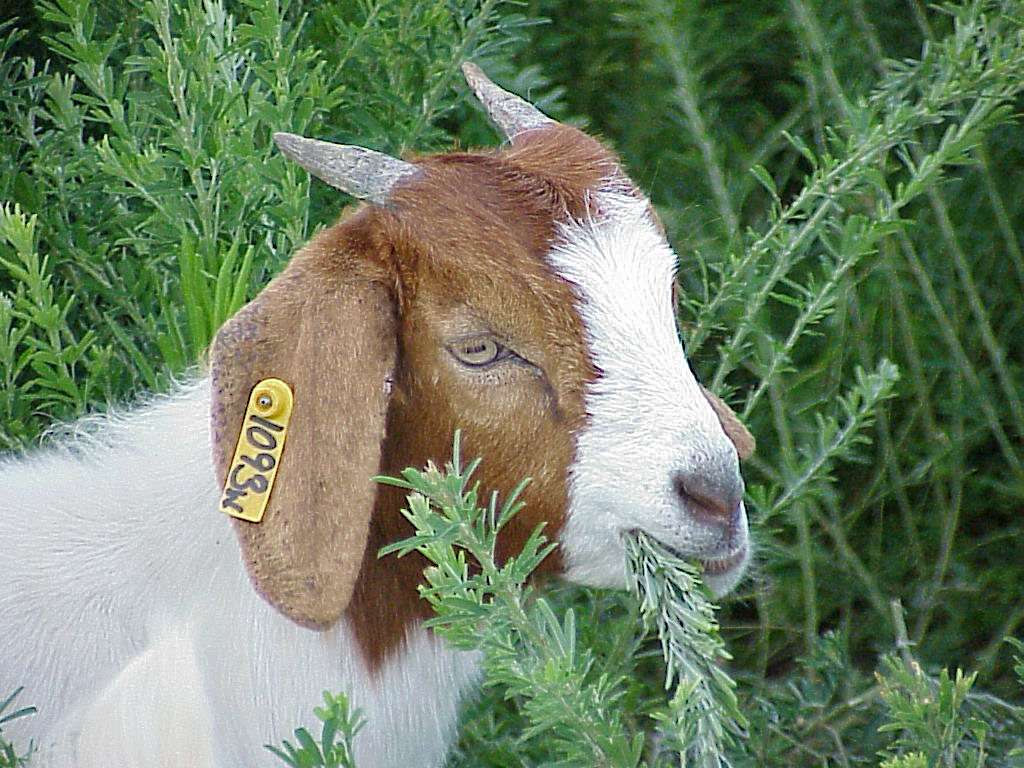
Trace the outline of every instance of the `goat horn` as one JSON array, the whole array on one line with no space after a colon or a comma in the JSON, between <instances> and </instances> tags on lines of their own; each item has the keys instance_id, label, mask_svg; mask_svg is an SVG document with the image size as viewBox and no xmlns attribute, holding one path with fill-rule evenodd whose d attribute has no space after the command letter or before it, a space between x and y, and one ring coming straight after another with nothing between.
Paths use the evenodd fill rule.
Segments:
<instances>
[{"instance_id":1,"label":"goat horn","mask_svg":"<svg viewBox=\"0 0 1024 768\"><path fill-rule=\"evenodd\" d=\"M422 173L415 165L376 151L356 146L344 145L303 137L288 133L275 133L273 137L277 146L286 156L323 181L359 199L380 204L387 202L394 185L402 179Z\"/></svg>"},{"instance_id":2,"label":"goat horn","mask_svg":"<svg viewBox=\"0 0 1024 768\"><path fill-rule=\"evenodd\" d=\"M462 63L463 73L468 84L492 120L510 140L522 132L555 122L533 105L519 97L495 85L477 65L471 62Z\"/></svg>"}]
</instances>

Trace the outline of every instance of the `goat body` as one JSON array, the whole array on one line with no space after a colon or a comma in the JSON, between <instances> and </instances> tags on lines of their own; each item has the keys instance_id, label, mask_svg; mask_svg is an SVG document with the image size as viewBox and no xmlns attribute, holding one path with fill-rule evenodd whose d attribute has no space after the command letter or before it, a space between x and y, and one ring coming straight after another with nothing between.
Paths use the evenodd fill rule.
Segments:
<instances>
[{"instance_id":1,"label":"goat body","mask_svg":"<svg viewBox=\"0 0 1024 768\"><path fill-rule=\"evenodd\" d=\"M642 528L685 555L705 560L710 586L723 593L739 579L749 555L737 456L753 446L726 406L696 384L676 335L671 289L675 259L643 198L604 146L496 87L469 65L466 78L512 143L500 152L429 156L408 163L359 150L282 136L281 148L315 173L371 201L312 239L266 289L222 328L211 350L211 374L126 415L96 416L78 425L78 435L0 466L0 694L21 684L41 712L6 725L14 739L35 738L45 768L141 768L179 766L236 768L267 762L261 745L290 736L325 690L346 692L368 721L356 742L357 766L442 766L454 734L459 702L478 677L476 654L450 650L421 626L430 608L416 595L424 561L416 556L378 560L379 547L408 535L400 490L372 483L371 476L447 459L454 429L461 428L465 453L484 457L477 476L484 487L508 491L527 476L526 507L501 534L500 555L514 554L541 520L560 544L540 570L598 586L623 585L622 532ZM253 524L215 513L252 389L267 377L281 378L294 390L295 410L265 519Z\"/></svg>"},{"instance_id":2,"label":"goat body","mask_svg":"<svg viewBox=\"0 0 1024 768\"><path fill-rule=\"evenodd\" d=\"M471 655L447 650L424 632L411 633L409 644L372 676L357 653L348 621L322 632L307 630L275 611L252 590L226 517L215 514L219 492L209 465L209 386L202 380L126 416L90 420L87 433L59 448L6 463L0 470L0 485L4 488L1 616L0 679L5 687L25 683L24 701L37 702L40 713L8 724L13 738L35 735L43 749L36 763L42 766L253 766L269 762L262 743L277 743L308 718L323 689L359 692L359 702L372 722L393 722L392 730L369 728L360 748L363 765L436 765L442 762L454 724L457 694L476 676ZM427 708L411 692L442 691Z\"/></svg>"}]
</instances>

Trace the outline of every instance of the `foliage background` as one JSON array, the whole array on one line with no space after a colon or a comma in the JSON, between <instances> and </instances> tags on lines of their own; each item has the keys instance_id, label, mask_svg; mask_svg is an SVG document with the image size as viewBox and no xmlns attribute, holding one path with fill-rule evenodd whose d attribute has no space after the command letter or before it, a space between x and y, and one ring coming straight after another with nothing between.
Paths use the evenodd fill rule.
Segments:
<instances>
[{"instance_id":1,"label":"foliage background","mask_svg":"<svg viewBox=\"0 0 1024 768\"><path fill-rule=\"evenodd\" d=\"M620 152L635 179L650 192L681 259L680 321L694 369L744 416L760 444L746 474L759 551L754 574L719 613L742 698L752 714L746 765L874 765L882 748L910 760L919 743L876 730L894 712L872 673L893 648L912 655L928 673L956 666L979 673L968 708L987 706L989 765L1020 765L1022 693L1004 637L1024 635L1024 380L1023 131L1014 118L1024 80L1024 8L1012 1L927 6L916 1L596 0L470 0L301 2L297 0L23 0L4 5L0 95L0 446L20 449L56 421L169 384L197 363L216 326L262 286L312 230L335 218L339 199L272 151L270 133L284 130L401 153L497 143L456 73L467 57L553 115L598 133ZM560 588L554 598L579 610L581 643L629 645L612 628L625 610L616 596ZM466 735L500 746L515 720L495 694L480 701ZM499 746L490 758L466 746L478 765L504 764Z\"/></svg>"}]
</instances>

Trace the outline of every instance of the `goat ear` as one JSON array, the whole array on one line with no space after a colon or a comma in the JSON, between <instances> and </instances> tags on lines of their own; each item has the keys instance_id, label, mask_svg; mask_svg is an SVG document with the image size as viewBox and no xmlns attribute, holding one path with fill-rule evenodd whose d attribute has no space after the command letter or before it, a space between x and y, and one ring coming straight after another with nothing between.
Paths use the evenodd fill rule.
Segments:
<instances>
[{"instance_id":1,"label":"goat ear","mask_svg":"<svg viewBox=\"0 0 1024 768\"><path fill-rule=\"evenodd\" d=\"M701 386L701 390L717 416L726 434L733 443L741 461L747 459L754 454L756 447L756 440L739 419L729 405L716 395Z\"/></svg>"},{"instance_id":2,"label":"goat ear","mask_svg":"<svg viewBox=\"0 0 1024 768\"><path fill-rule=\"evenodd\" d=\"M281 612L304 627L325 628L337 621L349 603L362 560L377 489L371 478L378 472L387 405L387 382L393 370L396 351L396 315L392 295L383 282L358 275L357 260L331 251L321 236L297 254L288 268L220 329L211 348L211 425L214 461L220 480L226 479L252 388L263 378L276 377L291 385L295 398L286 443L262 522L234 521L248 572L258 592Z\"/></svg>"}]
</instances>

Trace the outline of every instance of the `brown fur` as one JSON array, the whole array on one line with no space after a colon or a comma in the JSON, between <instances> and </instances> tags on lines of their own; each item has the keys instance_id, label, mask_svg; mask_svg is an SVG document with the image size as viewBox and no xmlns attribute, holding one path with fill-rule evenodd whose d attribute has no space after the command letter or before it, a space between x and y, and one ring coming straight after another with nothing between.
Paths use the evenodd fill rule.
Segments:
<instances>
[{"instance_id":1,"label":"brown fur","mask_svg":"<svg viewBox=\"0 0 1024 768\"><path fill-rule=\"evenodd\" d=\"M274 375L293 387L295 402L287 444L264 521L257 525L236 520L236 529L250 575L261 594L286 615L303 625L321 629L335 623L349 602L376 490L370 479L378 467L387 404L383 384L394 366L396 322L386 275L355 225L342 225L314 239L296 255L286 270L220 330L211 349L212 405L211 422L215 464L222 478L226 475L250 391L259 380Z\"/></svg>"},{"instance_id":2,"label":"brown fur","mask_svg":"<svg viewBox=\"0 0 1024 768\"><path fill-rule=\"evenodd\" d=\"M568 502L568 469L573 463L574 435L585 422L584 396L597 373L589 360L573 286L555 275L543 258L557 236L556 222L586 215L593 203L588 192L618 170L616 161L600 144L572 128L553 124L522 134L502 153L437 155L416 160L424 175L398 183L387 206L365 207L317 237L297 255L284 273L221 330L212 351L214 444L218 469L224 477L251 387L261 378L276 375L294 385L296 406L267 516L262 524L237 523L237 530L255 587L284 614L311 628L332 625L344 612L372 668L401 644L410 623L427 615L430 607L416 594L425 561L418 555L377 559L380 547L412 533L399 511L405 502L399 489L371 484L371 475L449 459L454 430L462 429L464 456L484 459L476 476L482 487L506 493L528 476L524 511L502 532L500 555L516 553L539 521L546 521L548 538L557 537ZM447 349L453 340L487 334L520 357L481 369L466 368ZM561 567L556 551L541 568L548 573Z\"/></svg>"},{"instance_id":3,"label":"brown fur","mask_svg":"<svg viewBox=\"0 0 1024 768\"><path fill-rule=\"evenodd\" d=\"M701 386L701 390L719 419L724 431L736 449L740 460L743 461L751 457L756 452L756 441L754 437L736 415L728 404L712 392Z\"/></svg>"}]
</instances>

